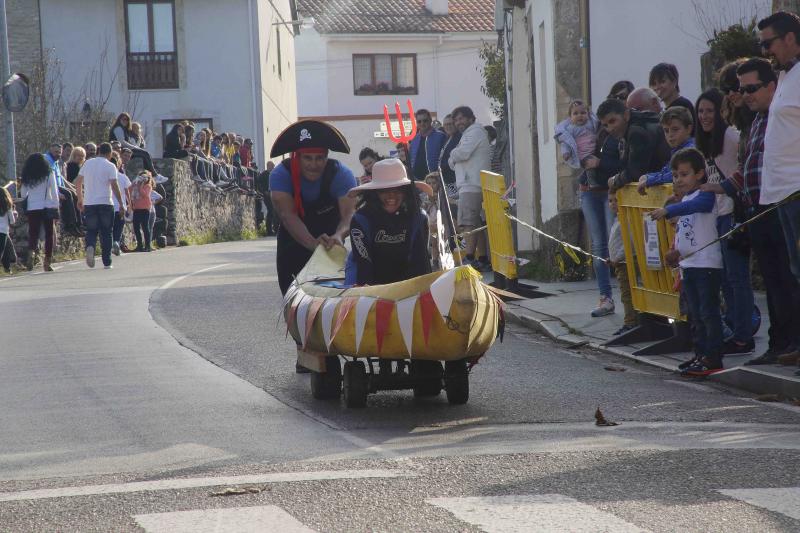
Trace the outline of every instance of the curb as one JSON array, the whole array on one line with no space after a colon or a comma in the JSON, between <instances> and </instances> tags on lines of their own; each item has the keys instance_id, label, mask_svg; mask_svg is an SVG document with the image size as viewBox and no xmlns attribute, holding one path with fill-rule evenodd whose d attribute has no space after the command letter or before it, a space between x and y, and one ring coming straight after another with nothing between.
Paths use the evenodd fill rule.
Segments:
<instances>
[{"instance_id":1,"label":"curb","mask_svg":"<svg viewBox=\"0 0 800 533\"><path fill-rule=\"evenodd\" d=\"M587 336L575 334L561 319L506 303L505 314L508 321L540 333L559 343L571 346L587 346L593 349L666 370L676 374L678 369L671 365L636 356L619 348L606 346ZM739 366L724 370L709 377L709 380L731 386L757 394L779 394L789 397L800 398L800 378L776 375L753 368Z\"/></svg>"}]
</instances>

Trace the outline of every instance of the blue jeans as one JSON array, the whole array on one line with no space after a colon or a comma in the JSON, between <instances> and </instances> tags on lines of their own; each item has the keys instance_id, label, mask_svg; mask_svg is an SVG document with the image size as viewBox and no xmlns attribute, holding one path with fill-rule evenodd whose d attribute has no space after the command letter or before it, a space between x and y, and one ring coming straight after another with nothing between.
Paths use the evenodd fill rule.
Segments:
<instances>
[{"instance_id":1,"label":"blue jeans","mask_svg":"<svg viewBox=\"0 0 800 533\"><path fill-rule=\"evenodd\" d=\"M713 359L720 357L722 346L722 333L719 296L722 273L722 269L700 268L683 268L682 289L689 307L689 317L693 326L693 337L695 353L699 356L705 356Z\"/></svg>"},{"instance_id":2,"label":"blue jeans","mask_svg":"<svg viewBox=\"0 0 800 533\"><path fill-rule=\"evenodd\" d=\"M726 304L725 320L733 330L734 334L733 339L741 343L749 342L752 338L752 318L754 303L754 298L751 286L749 259L749 253L746 255L735 249L730 249L727 240L720 243L724 262L724 274L722 280L722 289ZM719 236L727 233L733 227L733 214L728 214L717 217L717 228Z\"/></svg>"},{"instance_id":3,"label":"blue jeans","mask_svg":"<svg viewBox=\"0 0 800 533\"><path fill-rule=\"evenodd\" d=\"M121 242L122 235L124 227L125 221L124 219L118 216L114 216L112 232L112 241L119 243Z\"/></svg>"},{"instance_id":4,"label":"blue jeans","mask_svg":"<svg viewBox=\"0 0 800 533\"><path fill-rule=\"evenodd\" d=\"M581 202L581 208L590 233L592 254L608 259L608 240L611 226L614 219L608 203L608 193L605 189L601 191L582 191L580 196ZM610 281L610 272L607 264L597 260L593 260L593 264L598 286L601 296L612 298L612 291Z\"/></svg>"},{"instance_id":5,"label":"blue jeans","mask_svg":"<svg viewBox=\"0 0 800 533\"><path fill-rule=\"evenodd\" d=\"M779 207L778 211L783 232L786 243L792 273L800 282L800 252L798 248L800 245L800 200L794 200Z\"/></svg>"},{"instance_id":6,"label":"blue jeans","mask_svg":"<svg viewBox=\"0 0 800 533\"><path fill-rule=\"evenodd\" d=\"M96 247L97 237L99 233L102 252L102 261L105 267L111 265L111 254L113 223L115 215L113 205L86 205L84 208L84 214L86 229L86 234L85 239L87 247Z\"/></svg>"}]
</instances>

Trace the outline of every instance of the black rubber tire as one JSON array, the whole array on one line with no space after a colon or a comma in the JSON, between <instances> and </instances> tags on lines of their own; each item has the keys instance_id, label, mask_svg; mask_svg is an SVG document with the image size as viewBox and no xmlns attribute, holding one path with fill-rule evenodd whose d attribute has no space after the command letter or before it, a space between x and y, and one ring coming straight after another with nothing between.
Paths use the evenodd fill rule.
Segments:
<instances>
[{"instance_id":1,"label":"black rubber tire","mask_svg":"<svg viewBox=\"0 0 800 533\"><path fill-rule=\"evenodd\" d=\"M368 379L365 365L363 361L349 361L344 364L343 377L343 392L345 403L348 408L362 408L366 406L368 391Z\"/></svg>"},{"instance_id":2,"label":"black rubber tire","mask_svg":"<svg viewBox=\"0 0 800 533\"><path fill-rule=\"evenodd\" d=\"M316 399L322 400L337 399L340 397L342 388L342 372L340 360L338 356L326 356L326 373L312 372L310 377L310 381L312 396Z\"/></svg>"},{"instance_id":3,"label":"black rubber tire","mask_svg":"<svg viewBox=\"0 0 800 533\"><path fill-rule=\"evenodd\" d=\"M434 397L440 394L443 387L442 377L443 373L441 363L437 361L419 361L411 360L411 370L414 375L419 374L431 375L435 374L440 377L428 379L414 386L413 391L415 397Z\"/></svg>"},{"instance_id":4,"label":"black rubber tire","mask_svg":"<svg viewBox=\"0 0 800 533\"><path fill-rule=\"evenodd\" d=\"M466 360L461 360L457 361L449 361L445 363L445 381L446 395L449 403L455 405L459 405L467 403L469 396L469 377Z\"/></svg>"}]
</instances>

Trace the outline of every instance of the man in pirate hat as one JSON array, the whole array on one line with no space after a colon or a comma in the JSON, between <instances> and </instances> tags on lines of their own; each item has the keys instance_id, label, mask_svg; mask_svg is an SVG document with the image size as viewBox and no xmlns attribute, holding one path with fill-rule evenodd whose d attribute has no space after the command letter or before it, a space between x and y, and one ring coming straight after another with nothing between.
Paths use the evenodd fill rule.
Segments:
<instances>
[{"instance_id":1,"label":"man in pirate hat","mask_svg":"<svg viewBox=\"0 0 800 533\"><path fill-rule=\"evenodd\" d=\"M277 266L280 290L284 295L295 277L305 265L318 245L323 245L326 249L343 244L344 237L348 234L350 222L355 208L355 200L347 195L350 189L357 185L353 173L341 163L328 157L329 151L349 153L350 149L342 134L334 127L321 121L303 120L290 125L276 139L270 154L272 158L291 152L291 157L276 166L270 175L271 198L281 223L278 233Z\"/></svg>"}]
</instances>

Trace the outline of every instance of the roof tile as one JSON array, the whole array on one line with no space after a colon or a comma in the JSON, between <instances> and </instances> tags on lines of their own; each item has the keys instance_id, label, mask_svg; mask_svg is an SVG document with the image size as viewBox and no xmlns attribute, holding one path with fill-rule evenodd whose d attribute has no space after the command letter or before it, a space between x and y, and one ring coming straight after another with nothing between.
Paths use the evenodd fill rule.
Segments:
<instances>
[{"instance_id":1,"label":"roof tile","mask_svg":"<svg viewBox=\"0 0 800 533\"><path fill-rule=\"evenodd\" d=\"M297 0L298 11L303 17L313 16L316 22L315 29L320 33L434 33L489 32L494 31L494 0L449 0L449 11L447 15L432 15L425 7L425 0Z\"/></svg>"}]
</instances>

